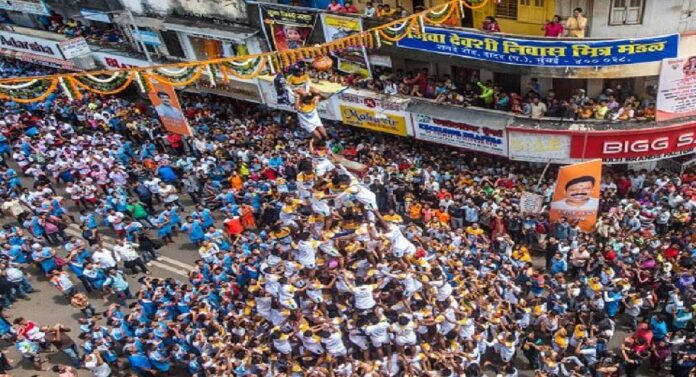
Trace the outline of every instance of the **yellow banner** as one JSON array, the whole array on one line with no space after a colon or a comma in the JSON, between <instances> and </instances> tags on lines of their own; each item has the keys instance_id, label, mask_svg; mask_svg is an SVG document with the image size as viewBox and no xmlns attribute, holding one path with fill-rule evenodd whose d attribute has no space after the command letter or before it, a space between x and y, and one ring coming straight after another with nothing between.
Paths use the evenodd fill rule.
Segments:
<instances>
[{"instance_id":1,"label":"yellow banner","mask_svg":"<svg viewBox=\"0 0 696 377\"><path fill-rule=\"evenodd\" d=\"M338 59L337 67L341 72L352 73L357 74L363 77L369 76L369 70L361 65L354 62L348 61L349 60Z\"/></svg>"},{"instance_id":2,"label":"yellow banner","mask_svg":"<svg viewBox=\"0 0 696 377\"><path fill-rule=\"evenodd\" d=\"M372 110L343 105L340 105L341 117L343 122L352 126L359 127L381 132L402 136L407 136L407 129L405 117L403 116L388 114L378 114Z\"/></svg>"},{"instance_id":3,"label":"yellow banner","mask_svg":"<svg viewBox=\"0 0 696 377\"><path fill-rule=\"evenodd\" d=\"M343 17L339 16L335 16L327 14L324 14L324 21L325 25L338 29L347 30L358 32L362 31L360 22L360 18Z\"/></svg>"}]
</instances>

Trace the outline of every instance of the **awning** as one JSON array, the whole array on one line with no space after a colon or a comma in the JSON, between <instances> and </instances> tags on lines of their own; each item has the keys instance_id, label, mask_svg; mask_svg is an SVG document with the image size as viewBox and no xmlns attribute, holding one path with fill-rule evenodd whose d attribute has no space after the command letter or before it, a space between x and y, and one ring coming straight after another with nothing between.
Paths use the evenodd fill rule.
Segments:
<instances>
[{"instance_id":1,"label":"awning","mask_svg":"<svg viewBox=\"0 0 696 377\"><path fill-rule=\"evenodd\" d=\"M154 30L158 30L162 28L162 20L160 19L133 15L133 19L138 27L149 28ZM127 25L131 25L132 21L128 14L120 14L116 13L118 14L113 14L113 23L116 24Z\"/></svg>"},{"instance_id":2,"label":"awning","mask_svg":"<svg viewBox=\"0 0 696 377\"><path fill-rule=\"evenodd\" d=\"M67 60L63 60L34 54L30 53L11 50L3 48L0 48L0 55L1 55L31 63L38 64L50 67L64 69L74 71L82 71L83 69L77 66L73 61Z\"/></svg>"},{"instance_id":3,"label":"awning","mask_svg":"<svg viewBox=\"0 0 696 377\"><path fill-rule=\"evenodd\" d=\"M245 26L237 25L220 25L209 22L204 22L194 19L185 19L173 17L166 17L162 25L162 29L176 31L208 38L219 38L242 41L253 36L259 31Z\"/></svg>"},{"instance_id":4,"label":"awning","mask_svg":"<svg viewBox=\"0 0 696 377\"><path fill-rule=\"evenodd\" d=\"M505 114L499 114L496 112L480 108L474 109L450 105L438 104L434 102L412 98L407 108L409 112L422 114L437 118L446 119L466 123L475 126L499 129L504 129L509 123L510 116Z\"/></svg>"},{"instance_id":5,"label":"awning","mask_svg":"<svg viewBox=\"0 0 696 377\"><path fill-rule=\"evenodd\" d=\"M255 103L262 103L258 90L258 87L256 83L236 80L232 79L227 83L219 82L216 87L208 87L210 86L196 84L196 87L188 87L183 91L195 93L207 93Z\"/></svg>"}]
</instances>

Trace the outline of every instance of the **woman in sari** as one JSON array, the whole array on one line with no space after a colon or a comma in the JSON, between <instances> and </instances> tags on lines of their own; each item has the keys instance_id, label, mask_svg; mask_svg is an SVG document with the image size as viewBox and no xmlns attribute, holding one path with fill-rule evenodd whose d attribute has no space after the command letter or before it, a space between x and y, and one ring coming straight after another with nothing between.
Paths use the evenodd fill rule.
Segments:
<instances>
[{"instance_id":1,"label":"woman in sari","mask_svg":"<svg viewBox=\"0 0 696 377\"><path fill-rule=\"evenodd\" d=\"M257 229L257 227L254 216L254 212L253 207L244 203L241 207L241 222L245 230L253 230Z\"/></svg>"}]
</instances>

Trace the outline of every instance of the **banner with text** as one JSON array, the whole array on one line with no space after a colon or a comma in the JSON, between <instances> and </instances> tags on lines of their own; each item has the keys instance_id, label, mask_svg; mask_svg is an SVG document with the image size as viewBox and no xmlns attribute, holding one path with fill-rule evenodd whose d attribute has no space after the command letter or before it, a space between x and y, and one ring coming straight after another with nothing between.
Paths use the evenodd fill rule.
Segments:
<instances>
[{"instance_id":1,"label":"banner with text","mask_svg":"<svg viewBox=\"0 0 696 377\"><path fill-rule=\"evenodd\" d=\"M170 85L162 83L152 78L150 82L152 90L148 91L148 96L166 130L170 132L186 136L192 136L193 133L184 115L176 93L174 87Z\"/></svg>"},{"instance_id":2,"label":"banner with text","mask_svg":"<svg viewBox=\"0 0 696 377\"><path fill-rule=\"evenodd\" d=\"M517 129L508 127L507 131L509 158L513 160L532 162L571 163L570 155L571 135L557 132L539 130Z\"/></svg>"},{"instance_id":3,"label":"banner with text","mask_svg":"<svg viewBox=\"0 0 696 377\"><path fill-rule=\"evenodd\" d=\"M265 35L271 49L281 51L304 47L315 25L317 12L311 9L303 10L280 6L258 4L262 24L265 25L264 30Z\"/></svg>"},{"instance_id":4,"label":"banner with text","mask_svg":"<svg viewBox=\"0 0 696 377\"><path fill-rule=\"evenodd\" d=\"M341 16L322 12L321 17L325 40L329 42L362 32L362 19L359 17ZM370 69L367 61L365 47L360 47L350 47L330 53L337 59L337 69L342 72L357 74L363 77L370 77Z\"/></svg>"},{"instance_id":5,"label":"banner with text","mask_svg":"<svg viewBox=\"0 0 696 377\"><path fill-rule=\"evenodd\" d=\"M346 124L351 126L364 128L376 131L383 132L400 136L408 136L407 125L407 114L399 114L401 115L375 112L375 110L340 104L341 120Z\"/></svg>"},{"instance_id":6,"label":"banner with text","mask_svg":"<svg viewBox=\"0 0 696 377\"><path fill-rule=\"evenodd\" d=\"M507 143L505 129L496 129L485 127L474 126L466 123L432 117L428 115L416 113L411 113L414 130L414 135L416 139L438 143L501 156L507 156Z\"/></svg>"},{"instance_id":7,"label":"banner with text","mask_svg":"<svg viewBox=\"0 0 696 377\"><path fill-rule=\"evenodd\" d=\"M49 15L49 11L48 9L42 0L0 0L0 9L18 12L29 13L43 15Z\"/></svg>"},{"instance_id":8,"label":"banner with text","mask_svg":"<svg viewBox=\"0 0 696 377\"><path fill-rule=\"evenodd\" d=\"M657 128L626 131L609 131L577 132L572 134L570 158L600 158L606 163L621 163L657 160L685 155L696 152L696 123L686 123L681 125L671 126L664 126Z\"/></svg>"},{"instance_id":9,"label":"banner with text","mask_svg":"<svg viewBox=\"0 0 696 377\"><path fill-rule=\"evenodd\" d=\"M645 38L605 40L560 40L556 39L538 40L528 40L459 29L448 29L426 26L425 32L419 35L413 34L397 42L396 46L447 55L456 55L467 58L517 65L563 67L567 66L582 67L608 66L661 61L663 59L676 57L678 53L679 34L675 34Z\"/></svg>"},{"instance_id":10,"label":"banner with text","mask_svg":"<svg viewBox=\"0 0 696 377\"><path fill-rule=\"evenodd\" d=\"M602 161L598 159L591 161L560 167L553 198L550 207L550 218L553 222L565 217L569 223L578 222L583 232L593 232L597 217L599 202L601 179Z\"/></svg>"},{"instance_id":11,"label":"banner with text","mask_svg":"<svg viewBox=\"0 0 696 377\"><path fill-rule=\"evenodd\" d=\"M663 60L660 73L657 100L656 117L658 121L667 120L681 117L696 116L696 56Z\"/></svg>"},{"instance_id":12,"label":"banner with text","mask_svg":"<svg viewBox=\"0 0 696 377\"><path fill-rule=\"evenodd\" d=\"M406 110L410 99L378 94L370 91L349 88L337 95L341 119L345 123L357 127L365 128L401 136L408 136L411 128L411 118L409 114Z\"/></svg>"}]
</instances>

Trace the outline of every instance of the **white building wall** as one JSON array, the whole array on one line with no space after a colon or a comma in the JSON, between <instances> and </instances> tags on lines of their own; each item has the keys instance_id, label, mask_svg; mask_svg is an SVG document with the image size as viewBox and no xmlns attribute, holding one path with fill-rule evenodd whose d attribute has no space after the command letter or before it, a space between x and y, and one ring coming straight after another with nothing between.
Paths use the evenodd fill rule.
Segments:
<instances>
[{"instance_id":1,"label":"white building wall","mask_svg":"<svg viewBox=\"0 0 696 377\"><path fill-rule=\"evenodd\" d=\"M175 10L179 13L200 16L223 18L229 20L246 20L246 6L243 0L222 1L204 0L206 1L194 0L121 0L124 6L135 14L154 13L162 15L170 14Z\"/></svg>"},{"instance_id":2,"label":"white building wall","mask_svg":"<svg viewBox=\"0 0 696 377\"><path fill-rule=\"evenodd\" d=\"M588 15L592 38L620 38L641 37L682 32L679 27L680 20L684 17L688 17L688 13L682 11L685 0L645 0L645 3L642 20L642 24L634 25L609 25L611 6L612 1L608 0L595 0L592 5L592 13ZM690 17L696 17L695 14Z\"/></svg>"}]
</instances>

